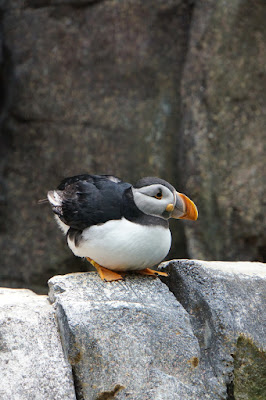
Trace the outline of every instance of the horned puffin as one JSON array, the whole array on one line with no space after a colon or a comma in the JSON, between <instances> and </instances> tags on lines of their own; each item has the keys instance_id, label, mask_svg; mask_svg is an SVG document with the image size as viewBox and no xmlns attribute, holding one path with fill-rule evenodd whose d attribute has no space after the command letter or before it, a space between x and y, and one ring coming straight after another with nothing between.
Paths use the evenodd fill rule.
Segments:
<instances>
[{"instance_id":1,"label":"horned puffin","mask_svg":"<svg viewBox=\"0 0 266 400\"><path fill-rule=\"evenodd\" d=\"M169 229L169 218L196 220L198 216L197 208L193 202L185 195L176 191L174 187L165 180L155 177L146 177L139 180L134 186L112 175L92 175L84 174L66 178L62 181L56 190L49 191L47 197L59 226L66 236L68 245L74 254L79 257L85 257L97 270L101 278L106 281L121 280L125 271L136 271L145 275L167 274L149 269L162 261L169 252L171 245L171 233Z\"/></svg>"}]
</instances>

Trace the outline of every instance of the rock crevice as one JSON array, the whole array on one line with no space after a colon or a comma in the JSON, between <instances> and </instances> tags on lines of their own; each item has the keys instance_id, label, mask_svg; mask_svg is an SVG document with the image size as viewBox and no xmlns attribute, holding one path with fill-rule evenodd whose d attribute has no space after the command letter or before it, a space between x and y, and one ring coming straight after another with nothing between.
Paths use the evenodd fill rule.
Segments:
<instances>
[{"instance_id":1,"label":"rock crevice","mask_svg":"<svg viewBox=\"0 0 266 400\"><path fill-rule=\"evenodd\" d=\"M258 263L242 263L206 262L194 260L176 260L161 264L161 269L169 271L169 278L163 278L164 283L157 279L135 275L127 275L124 281L103 283L96 273L77 273L53 277L49 282L49 302L47 296L39 296L28 290L0 289L0 362L1 380L0 397L21 400L35 399L42 400L125 400L189 400L193 399L216 400L233 400L252 399L261 400L265 398L264 376L266 365L265 357L266 341L265 291L266 281L265 265Z\"/></svg>"}]
</instances>

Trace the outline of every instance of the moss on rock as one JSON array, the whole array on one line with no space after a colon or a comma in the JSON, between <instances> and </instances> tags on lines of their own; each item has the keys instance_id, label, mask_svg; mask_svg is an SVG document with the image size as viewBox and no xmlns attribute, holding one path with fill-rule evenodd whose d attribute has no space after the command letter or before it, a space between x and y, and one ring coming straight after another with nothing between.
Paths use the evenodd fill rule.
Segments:
<instances>
[{"instance_id":1,"label":"moss on rock","mask_svg":"<svg viewBox=\"0 0 266 400\"><path fill-rule=\"evenodd\" d=\"M234 394L235 400L262 400L266 398L266 353L258 348L252 340L242 335L237 339L237 347L234 359L234 373L235 377L234 384Z\"/></svg>"}]
</instances>

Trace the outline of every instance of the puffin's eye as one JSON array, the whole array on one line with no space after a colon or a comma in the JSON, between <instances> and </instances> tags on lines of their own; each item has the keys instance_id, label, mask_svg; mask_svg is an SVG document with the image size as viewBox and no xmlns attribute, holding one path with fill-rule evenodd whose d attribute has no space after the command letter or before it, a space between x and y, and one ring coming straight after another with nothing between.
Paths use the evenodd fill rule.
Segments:
<instances>
[{"instance_id":1,"label":"puffin's eye","mask_svg":"<svg viewBox=\"0 0 266 400\"><path fill-rule=\"evenodd\" d=\"M154 197L157 199L161 200L163 196L162 194L163 193L159 191Z\"/></svg>"}]
</instances>

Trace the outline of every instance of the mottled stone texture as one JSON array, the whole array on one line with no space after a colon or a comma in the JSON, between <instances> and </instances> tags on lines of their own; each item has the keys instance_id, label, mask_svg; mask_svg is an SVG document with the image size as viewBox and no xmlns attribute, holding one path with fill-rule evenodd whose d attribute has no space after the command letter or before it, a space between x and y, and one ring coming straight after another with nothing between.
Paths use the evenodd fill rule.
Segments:
<instances>
[{"instance_id":1,"label":"mottled stone texture","mask_svg":"<svg viewBox=\"0 0 266 400\"><path fill-rule=\"evenodd\" d=\"M0 287L0 398L14 400L76 400L71 367L64 355L61 343L54 311L46 296L39 296L28 290L4 289Z\"/></svg>"},{"instance_id":2,"label":"mottled stone texture","mask_svg":"<svg viewBox=\"0 0 266 400\"><path fill-rule=\"evenodd\" d=\"M49 282L50 290L50 299L54 302L64 348L72 366L78 399L92 400L110 398L112 393L116 393L115 400L178 400L216 397L202 397L205 393L204 383L199 379L199 349L198 342L192 331L188 315L168 289L159 279L133 276L127 276L124 281L105 283L94 272L53 277Z\"/></svg>"},{"instance_id":3,"label":"mottled stone texture","mask_svg":"<svg viewBox=\"0 0 266 400\"><path fill-rule=\"evenodd\" d=\"M262 263L242 262L211 262L192 260L174 260L169 263L162 264L161 269L169 273L169 278L162 278L189 314L194 334L198 339L201 351L201 367L207 383L207 392L212 388L214 375L224 391L222 398L229 400L263 400L266 396L265 376L266 366L266 315L265 311L266 293L266 265Z\"/></svg>"},{"instance_id":4,"label":"mottled stone texture","mask_svg":"<svg viewBox=\"0 0 266 400\"><path fill-rule=\"evenodd\" d=\"M49 302L47 296L39 296L28 290L0 289L0 398L14 400L194 400L264 400L266 396L265 380L266 320L265 302L266 290L266 264L246 262L209 262L193 260L174 261L162 264L161 268L169 272L169 277L162 282L158 279L128 273L123 281L103 282L96 273L75 273L63 276L56 276L49 280Z\"/></svg>"},{"instance_id":5,"label":"mottled stone texture","mask_svg":"<svg viewBox=\"0 0 266 400\"><path fill-rule=\"evenodd\" d=\"M264 0L205 1L169 0L111 0L101 1L79 0L0 0L1 18L0 42L0 252L1 256L0 281L2 285L27 286L42 290L47 279L55 274L86 270L87 264L72 255L56 227L48 207L37 205L37 200L45 197L47 191L55 187L62 178L77 173L111 173L133 183L143 175L157 175L170 181L179 191L183 191L198 204L200 218L197 223L173 221L174 238L171 256L227 260L265 260L265 171L264 165L265 125L265 35L266 5ZM187 245L183 230L185 224Z\"/></svg>"},{"instance_id":6,"label":"mottled stone texture","mask_svg":"<svg viewBox=\"0 0 266 400\"><path fill-rule=\"evenodd\" d=\"M181 131L180 164L184 169L184 186L196 201L200 211L199 223L187 227L190 257L213 260L255 260L264 261L266 256L265 203L266 192L265 187L266 177L265 168L266 120L265 81L266 63L266 4L264 0L236 0L230 1L210 1L196 2L191 29L189 48L185 65L181 91L183 107L183 125Z\"/></svg>"}]
</instances>

